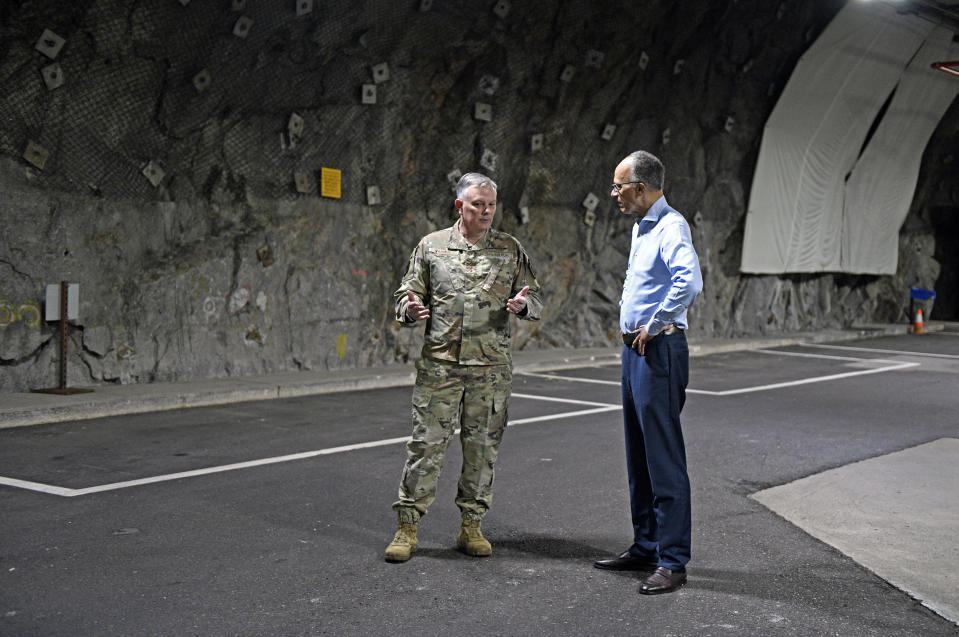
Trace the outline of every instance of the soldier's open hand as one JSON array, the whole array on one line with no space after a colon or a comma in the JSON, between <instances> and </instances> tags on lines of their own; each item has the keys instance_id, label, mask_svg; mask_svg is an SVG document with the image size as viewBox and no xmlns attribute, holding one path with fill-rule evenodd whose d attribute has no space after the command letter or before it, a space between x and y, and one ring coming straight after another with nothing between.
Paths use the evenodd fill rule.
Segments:
<instances>
[{"instance_id":1,"label":"soldier's open hand","mask_svg":"<svg viewBox=\"0 0 959 637\"><path fill-rule=\"evenodd\" d=\"M516 296L511 299L507 302L507 311L516 314L520 314L526 308L527 304L526 296L530 288L528 284L518 292Z\"/></svg>"},{"instance_id":2,"label":"soldier's open hand","mask_svg":"<svg viewBox=\"0 0 959 637\"><path fill-rule=\"evenodd\" d=\"M408 305L406 312L409 317L416 321L424 320L428 318L430 315L429 309L419 302L411 291L407 289Z\"/></svg>"}]
</instances>

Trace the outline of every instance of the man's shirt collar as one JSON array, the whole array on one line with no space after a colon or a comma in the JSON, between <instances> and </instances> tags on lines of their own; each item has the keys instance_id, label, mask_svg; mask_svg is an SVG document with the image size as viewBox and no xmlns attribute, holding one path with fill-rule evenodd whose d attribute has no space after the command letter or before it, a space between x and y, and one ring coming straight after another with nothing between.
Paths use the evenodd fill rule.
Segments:
<instances>
[{"instance_id":1,"label":"man's shirt collar","mask_svg":"<svg viewBox=\"0 0 959 637\"><path fill-rule=\"evenodd\" d=\"M636 224L638 225L643 222L650 221L649 227L655 226L655 225L665 213L668 206L664 194L656 200L643 217L636 220Z\"/></svg>"}]
</instances>

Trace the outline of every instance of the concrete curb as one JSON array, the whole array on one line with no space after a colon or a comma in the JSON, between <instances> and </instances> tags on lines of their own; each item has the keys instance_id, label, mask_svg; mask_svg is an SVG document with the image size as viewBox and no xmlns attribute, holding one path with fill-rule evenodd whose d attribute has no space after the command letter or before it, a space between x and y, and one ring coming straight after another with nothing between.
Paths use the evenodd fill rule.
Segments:
<instances>
[{"instance_id":1,"label":"concrete curb","mask_svg":"<svg viewBox=\"0 0 959 637\"><path fill-rule=\"evenodd\" d=\"M7 428L185 408L340 392L412 385L416 376L411 365L392 365L368 369L315 372L295 372L256 377L247 377L139 385L105 385L92 387L95 392L63 396L31 393L0 394L0 429ZM834 342L886 335L900 335L908 332L907 325L862 325L849 329L738 339L690 339L690 353L692 357L720 353L794 345L804 342ZM514 356L514 372L534 372L619 363L621 347L518 352ZM926 331L943 330L944 323L927 322Z\"/></svg>"}]
</instances>

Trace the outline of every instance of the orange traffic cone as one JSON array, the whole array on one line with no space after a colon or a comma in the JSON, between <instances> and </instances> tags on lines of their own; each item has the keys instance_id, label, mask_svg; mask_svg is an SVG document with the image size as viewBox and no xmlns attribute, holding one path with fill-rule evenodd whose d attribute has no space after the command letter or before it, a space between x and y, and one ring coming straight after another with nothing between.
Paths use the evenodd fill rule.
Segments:
<instances>
[{"instance_id":1,"label":"orange traffic cone","mask_svg":"<svg viewBox=\"0 0 959 637\"><path fill-rule=\"evenodd\" d=\"M918 308L916 314L914 324L911 330L913 334L924 334L923 313L921 308Z\"/></svg>"}]
</instances>

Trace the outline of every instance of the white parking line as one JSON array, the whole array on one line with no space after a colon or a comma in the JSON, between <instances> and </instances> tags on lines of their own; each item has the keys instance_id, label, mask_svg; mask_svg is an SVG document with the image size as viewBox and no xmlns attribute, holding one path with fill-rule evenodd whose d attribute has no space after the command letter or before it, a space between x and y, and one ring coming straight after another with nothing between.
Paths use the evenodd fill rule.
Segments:
<instances>
[{"instance_id":1,"label":"white parking line","mask_svg":"<svg viewBox=\"0 0 959 637\"><path fill-rule=\"evenodd\" d=\"M554 374L531 372L520 372L515 375L519 375L549 379L572 381L586 383L610 385L620 386L620 381L613 381L580 377L558 375Z\"/></svg>"},{"instance_id":2,"label":"white parking line","mask_svg":"<svg viewBox=\"0 0 959 637\"><path fill-rule=\"evenodd\" d=\"M175 480L287 462L352 451L409 442L409 436L353 444L274 457L229 464L126 481L75 489L42 483L0 476L0 485L18 488L65 497L74 497ZM555 402L589 405L594 408L562 413L531 417L508 421L509 426L596 414L621 409L621 405L591 402L514 393L512 397Z\"/></svg>"},{"instance_id":3,"label":"white parking line","mask_svg":"<svg viewBox=\"0 0 959 637\"><path fill-rule=\"evenodd\" d=\"M858 376L885 372L919 366L919 363L911 362L904 362L883 367L829 375L771 384L730 390L712 392L703 390L686 390L690 393L698 393L719 396L727 396L769 390L814 383L823 382Z\"/></svg>"},{"instance_id":4,"label":"white parking line","mask_svg":"<svg viewBox=\"0 0 959 637\"><path fill-rule=\"evenodd\" d=\"M909 351L872 348L867 348L848 346L808 343L801 343L802 346L808 347L868 352L905 355L919 357L930 357L952 359L959 359L959 355L928 353Z\"/></svg>"},{"instance_id":5,"label":"white parking line","mask_svg":"<svg viewBox=\"0 0 959 637\"><path fill-rule=\"evenodd\" d=\"M770 350L752 350L753 352L772 355L788 356L823 359L834 360L841 360L857 362L863 362L865 361L872 362L895 363L895 361L880 359L865 359L860 357L838 356L823 354L818 354L797 352Z\"/></svg>"},{"instance_id":6,"label":"white parking line","mask_svg":"<svg viewBox=\"0 0 959 637\"><path fill-rule=\"evenodd\" d=\"M510 396L528 399L555 402L603 407L614 407L618 408L622 405L612 405L612 404L561 398L534 395L518 393L512 393Z\"/></svg>"},{"instance_id":7,"label":"white parking line","mask_svg":"<svg viewBox=\"0 0 959 637\"><path fill-rule=\"evenodd\" d=\"M321 456L408 442L410 437L401 437L341 446L206 468L76 489L0 476L0 485L13 487L66 497L74 497L144 485L305 459ZM882 367L841 373L757 386L719 391L687 389L687 393L714 396L729 396L834 380L903 369L919 366L917 362L899 362L883 359L873 359L769 350L751 350L760 353L772 355L793 356L875 363L888 363ZM602 413L621 409L621 405L518 393L512 393L515 398L583 405L592 408L568 412L533 417L509 421L508 426ZM932 354L820 344L801 344L806 347L811 347L946 358L959 358L952 355ZM518 375L566 381L620 386L620 382L616 381L542 373L526 372Z\"/></svg>"},{"instance_id":8,"label":"white parking line","mask_svg":"<svg viewBox=\"0 0 959 637\"><path fill-rule=\"evenodd\" d=\"M693 394L713 396L725 396L736 395L841 379L909 368L921 365L914 362L899 362L883 359L870 359L851 357L757 349L751 352L773 355L792 356L875 363L888 363L882 367L808 378L771 384L719 391L705 390L690 388L685 389L688 394ZM621 381L615 381L541 373L527 372L520 375L544 378L548 379L619 386Z\"/></svg>"}]
</instances>

